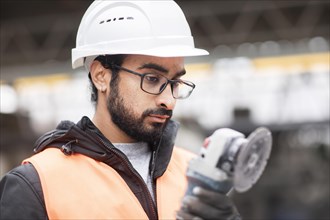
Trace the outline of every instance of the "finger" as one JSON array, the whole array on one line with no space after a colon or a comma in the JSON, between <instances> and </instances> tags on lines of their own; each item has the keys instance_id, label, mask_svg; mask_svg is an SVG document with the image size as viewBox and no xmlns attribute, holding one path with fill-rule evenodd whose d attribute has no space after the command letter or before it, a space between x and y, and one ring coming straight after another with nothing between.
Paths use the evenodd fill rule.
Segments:
<instances>
[{"instance_id":1,"label":"finger","mask_svg":"<svg viewBox=\"0 0 330 220\"><path fill-rule=\"evenodd\" d=\"M183 210L181 210L177 212L176 216L176 220L204 220L201 218L188 213Z\"/></svg>"},{"instance_id":2,"label":"finger","mask_svg":"<svg viewBox=\"0 0 330 220\"><path fill-rule=\"evenodd\" d=\"M193 190L193 194L197 197L204 202L208 204L216 207L222 209L227 209L233 207L233 204L229 197L224 194L209 190L199 187L195 187Z\"/></svg>"},{"instance_id":3,"label":"finger","mask_svg":"<svg viewBox=\"0 0 330 220\"><path fill-rule=\"evenodd\" d=\"M226 209L230 209L234 206L230 198L225 195L224 194L209 190L199 187L195 187L193 190L193 194L201 200L206 203L217 208L225 210Z\"/></svg>"},{"instance_id":4,"label":"finger","mask_svg":"<svg viewBox=\"0 0 330 220\"><path fill-rule=\"evenodd\" d=\"M231 217L233 213L231 209L220 209L205 203L197 198L193 196L185 196L182 202L183 207L190 213L193 215L198 216L204 219L227 219Z\"/></svg>"}]
</instances>

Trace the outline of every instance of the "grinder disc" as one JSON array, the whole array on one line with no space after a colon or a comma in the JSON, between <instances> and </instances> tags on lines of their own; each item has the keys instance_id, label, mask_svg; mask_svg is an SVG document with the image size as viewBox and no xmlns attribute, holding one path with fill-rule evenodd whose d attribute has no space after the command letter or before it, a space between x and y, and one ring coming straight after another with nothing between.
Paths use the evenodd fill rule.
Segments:
<instances>
[{"instance_id":1,"label":"grinder disc","mask_svg":"<svg viewBox=\"0 0 330 220\"><path fill-rule=\"evenodd\" d=\"M245 146L242 146L237 156L237 160L234 166L234 170L233 183L235 190L239 192L244 192L250 189L254 183L256 183L259 178L263 172L270 154L272 145L272 139L271 132L267 128L261 127L250 134L247 139L248 141Z\"/></svg>"}]
</instances>

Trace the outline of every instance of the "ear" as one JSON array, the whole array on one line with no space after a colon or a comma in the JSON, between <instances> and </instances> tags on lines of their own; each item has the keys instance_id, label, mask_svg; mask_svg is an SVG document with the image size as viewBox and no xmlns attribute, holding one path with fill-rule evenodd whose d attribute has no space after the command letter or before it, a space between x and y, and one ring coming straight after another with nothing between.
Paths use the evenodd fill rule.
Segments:
<instances>
[{"instance_id":1,"label":"ear","mask_svg":"<svg viewBox=\"0 0 330 220\"><path fill-rule=\"evenodd\" d=\"M91 78L98 91L104 93L110 88L108 88L111 77L111 75L107 69L105 69L99 61L96 61L94 60L91 65L90 71L91 77Z\"/></svg>"}]
</instances>

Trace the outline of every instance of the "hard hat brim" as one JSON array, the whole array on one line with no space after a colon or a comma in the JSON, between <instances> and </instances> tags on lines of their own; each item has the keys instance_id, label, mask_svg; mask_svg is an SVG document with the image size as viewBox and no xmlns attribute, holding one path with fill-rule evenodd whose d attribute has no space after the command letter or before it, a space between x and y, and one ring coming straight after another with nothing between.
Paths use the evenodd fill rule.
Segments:
<instances>
[{"instance_id":1,"label":"hard hat brim","mask_svg":"<svg viewBox=\"0 0 330 220\"><path fill-rule=\"evenodd\" d=\"M198 48L194 48L184 45L170 45L172 46L167 46L155 47L150 49L140 50L126 50L128 51L122 50L103 50L91 51L93 50L85 51L76 48L72 50L72 65L73 69L77 68L84 65L84 58L78 55L83 52L87 58L91 56L94 57L98 55L111 55L122 54L143 55L161 57L185 57L200 56L209 55L209 52L203 49ZM89 64L86 65L89 71Z\"/></svg>"}]
</instances>

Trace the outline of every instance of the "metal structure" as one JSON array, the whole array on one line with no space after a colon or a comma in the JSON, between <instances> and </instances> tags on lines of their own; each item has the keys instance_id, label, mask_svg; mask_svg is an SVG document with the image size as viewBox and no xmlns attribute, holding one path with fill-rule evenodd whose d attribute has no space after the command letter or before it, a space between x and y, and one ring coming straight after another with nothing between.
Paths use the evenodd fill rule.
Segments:
<instances>
[{"instance_id":1,"label":"metal structure","mask_svg":"<svg viewBox=\"0 0 330 220\"><path fill-rule=\"evenodd\" d=\"M253 42L289 40L293 41L300 39L321 36L329 39L329 19L330 2L322 0L276 1L245 1L241 0L227 1L187 1L179 0L178 3L183 9L191 26L192 32L195 37L197 46L208 49L212 52L213 48L222 44L229 45L235 45L247 42ZM1 2L1 30L0 34L1 42L0 48L1 52L1 67L28 64L39 64L49 60L66 61L70 59L70 52L75 43L75 36L82 15L91 1L78 0L74 1L12 1L6 0Z\"/></svg>"}]
</instances>

